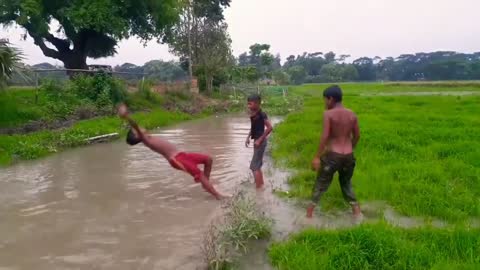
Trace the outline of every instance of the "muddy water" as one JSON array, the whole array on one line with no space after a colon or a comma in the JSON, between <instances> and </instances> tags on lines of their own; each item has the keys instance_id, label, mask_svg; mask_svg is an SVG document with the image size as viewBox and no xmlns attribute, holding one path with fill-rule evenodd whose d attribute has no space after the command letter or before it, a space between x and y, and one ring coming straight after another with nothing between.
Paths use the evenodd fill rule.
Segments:
<instances>
[{"instance_id":1,"label":"muddy water","mask_svg":"<svg viewBox=\"0 0 480 270\"><path fill-rule=\"evenodd\" d=\"M205 227L218 210L220 204L203 191L188 175L172 169L161 157L142 146L131 147L122 142L117 142L70 150L38 161L23 163L0 171L0 269L195 269L203 263L200 247ZM190 122L154 132L177 144L181 150L208 152L215 158L211 180L223 191L231 192L249 176L248 166L252 150L243 145L249 129L248 117L227 116Z\"/></svg>"},{"instance_id":2,"label":"muddy water","mask_svg":"<svg viewBox=\"0 0 480 270\"><path fill-rule=\"evenodd\" d=\"M122 142L116 142L71 150L43 159L0 170L0 269L50 269L202 269L204 265L201 246L205 230L213 218L221 212L220 204L203 191L188 175L172 169L164 159L142 146L131 147ZM253 243L250 253L240 259L240 269L271 269L265 252L269 242L285 239L289 234L307 227L326 229L349 227L357 224L346 211L324 213L320 211L311 221L305 218L305 204L278 198L271 191L275 189L287 190L286 182L290 173L274 167L267 153L264 173L267 187L265 191L255 191L248 168L252 150L243 145L249 129L249 119L242 116L226 116L194 121L154 132L178 145L181 150L208 152L214 157L212 180L221 191L231 193L239 189L249 192L263 211L274 220L272 240ZM362 204L365 217L364 222L375 222L382 219L401 227L420 227L424 221L399 215L381 202Z\"/></svg>"}]
</instances>

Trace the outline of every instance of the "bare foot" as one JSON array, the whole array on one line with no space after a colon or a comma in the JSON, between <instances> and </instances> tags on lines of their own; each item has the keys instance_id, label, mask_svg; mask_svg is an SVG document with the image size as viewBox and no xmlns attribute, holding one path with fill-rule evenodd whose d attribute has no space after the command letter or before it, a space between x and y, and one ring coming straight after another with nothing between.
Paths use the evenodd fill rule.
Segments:
<instances>
[{"instance_id":1,"label":"bare foot","mask_svg":"<svg viewBox=\"0 0 480 270\"><path fill-rule=\"evenodd\" d=\"M363 215L361 211L360 206L357 204L353 205L352 206L352 215L355 223L360 223L363 219Z\"/></svg>"},{"instance_id":2,"label":"bare foot","mask_svg":"<svg viewBox=\"0 0 480 270\"><path fill-rule=\"evenodd\" d=\"M260 185L262 186L256 186L256 190L259 191L264 191L266 189L264 185Z\"/></svg>"},{"instance_id":3,"label":"bare foot","mask_svg":"<svg viewBox=\"0 0 480 270\"><path fill-rule=\"evenodd\" d=\"M220 194L219 197L216 198L219 200L226 200L232 198L232 195L230 194Z\"/></svg>"},{"instance_id":4,"label":"bare foot","mask_svg":"<svg viewBox=\"0 0 480 270\"><path fill-rule=\"evenodd\" d=\"M307 209L307 213L306 217L308 218L312 218L313 216L313 212L315 207L314 205L310 205Z\"/></svg>"}]
</instances>

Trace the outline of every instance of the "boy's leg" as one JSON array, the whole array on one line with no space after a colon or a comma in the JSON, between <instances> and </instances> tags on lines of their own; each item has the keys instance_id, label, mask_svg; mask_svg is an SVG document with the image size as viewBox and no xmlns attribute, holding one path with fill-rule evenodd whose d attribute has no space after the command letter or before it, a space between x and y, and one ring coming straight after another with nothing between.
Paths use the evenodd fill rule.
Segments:
<instances>
[{"instance_id":1,"label":"boy's leg","mask_svg":"<svg viewBox=\"0 0 480 270\"><path fill-rule=\"evenodd\" d=\"M263 158L265 150L267 145L267 141L266 140L258 147L254 148L254 154L251 161L250 168L252 170L255 180L257 190L258 189L262 188L264 186L263 173L261 169L263 165Z\"/></svg>"},{"instance_id":2,"label":"boy's leg","mask_svg":"<svg viewBox=\"0 0 480 270\"><path fill-rule=\"evenodd\" d=\"M310 218L313 216L313 210L320 200L321 196L327 191L332 181L336 168L337 164L334 160L328 159L325 155L322 159L320 171L319 171L317 176L317 180L313 189L312 196L312 201L307 210L307 217Z\"/></svg>"},{"instance_id":3,"label":"boy's leg","mask_svg":"<svg viewBox=\"0 0 480 270\"><path fill-rule=\"evenodd\" d=\"M209 155L198 153L187 153L189 160L196 164L202 164L204 165L204 169L203 173L209 180L210 178L213 162L213 160Z\"/></svg>"},{"instance_id":4,"label":"boy's leg","mask_svg":"<svg viewBox=\"0 0 480 270\"><path fill-rule=\"evenodd\" d=\"M213 159L209 156L208 157L205 161L204 166L204 174L209 180L210 178L213 162Z\"/></svg>"},{"instance_id":5,"label":"boy's leg","mask_svg":"<svg viewBox=\"0 0 480 270\"><path fill-rule=\"evenodd\" d=\"M255 180L256 186L257 189L261 189L264 186L263 173L261 169L260 169L253 172Z\"/></svg>"},{"instance_id":6,"label":"boy's leg","mask_svg":"<svg viewBox=\"0 0 480 270\"><path fill-rule=\"evenodd\" d=\"M210 174L212 161L210 157L206 155L195 153L186 153L177 161L180 161L187 171L190 174L194 177L195 181L201 183L204 190L213 195L216 199L220 200L223 196L218 192L216 190L210 182L208 177L207 177L205 172L203 172L198 168L198 164L205 164L205 166L209 165L208 174Z\"/></svg>"},{"instance_id":7,"label":"boy's leg","mask_svg":"<svg viewBox=\"0 0 480 270\"><path fill-rule=\"evenodd\" d=\"M201 184L204 190L211 194L218 200L222 199L223 196L219 193L216 190L206 176L202 174L200 177L200 179L198 180Z\"/></svg>"},{"instance_id":8,"label":"boy's leg","mask_svg":"<svg viewBox=\"0 0 480 270\"><path fill-rule=\"evenodd\" d=\"M344 163L342 167L339 171L339 180L343 196L346 201L351 205L353 214L354 216L358 216L361 214L361 210L352 187L352 183L351 182L355 167L356 163L355 159L353 155L347 159Z\"/></svg>"}]
</instances>

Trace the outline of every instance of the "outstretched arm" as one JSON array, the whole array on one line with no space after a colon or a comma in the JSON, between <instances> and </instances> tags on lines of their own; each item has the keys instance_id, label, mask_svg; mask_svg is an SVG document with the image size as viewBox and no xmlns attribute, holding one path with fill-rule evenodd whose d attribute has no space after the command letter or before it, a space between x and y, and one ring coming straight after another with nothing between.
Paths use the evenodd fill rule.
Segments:
<instances>
[{"instance_id":1,"label":"outstretched arm","mask_svg":"<svg viewBox=\"0 0 480 270\"><path fill-rule=\"evenodd\" d=\"M323 129L318 150L312 162L312 168L317 172L320 168L321 163L320 158L323 154L324 152L330 136L330 119L327 114L325 111L323 118Z\"/></svg>"},{"instance_id":2,"label":"outstretched arm","mask_svg":"<svg viewBox=\"0 0 480 270\"><path fill-rule=\"evenodd\" d=\"M330 136L330 120L327 114L328 113L324 113L323 120L323 129L317 154L316 153L316 157L321 157L321 154L322 156L324 152Z\"/></svg>"},{"instance_id":3,"label":"outstretched arm","mask_svg":"<svg viewBox=\"0 0 480 270\"><path fill-rule=\"evenodd\" d=\"M352 147L355 148L358 143L358 142L360 138L360 129L358 123L358 119L359 118L355 117L353 128Z\"/></svg>"},{"instance_id":4,"label":"outstretched arm","mask_svg":"<svg viewBox=\"0 0 480 270\"><path fill-rule=\"evenodd\" d=\"M118 115L123 119L127 121L131 127L135 130L138 135L142 140L145 139L145 135L136 122L132 119L131 119L129 115L127 106L125 104L121 104L118 108Z\"/></svg>"}]
</instances>

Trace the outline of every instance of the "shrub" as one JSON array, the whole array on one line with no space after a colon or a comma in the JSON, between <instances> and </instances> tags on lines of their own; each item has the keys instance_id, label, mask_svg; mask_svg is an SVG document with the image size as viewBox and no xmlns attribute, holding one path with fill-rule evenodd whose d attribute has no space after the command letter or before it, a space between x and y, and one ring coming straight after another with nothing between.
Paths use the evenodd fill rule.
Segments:
<instances>
[{"instance_id":1,"label":"shrub","mask_svg":"<svg viewBox=\"0 0 480 270\"><path fill-rule=\"evenodd\" d=\"M117 104L125 101L127 94L126 88L124 84L120 81L106 74L100 73L93 76L89 75L80 75L75 77L71 82L70 86L72 90L79 98L83 98L88 99L96 103L98 99L102 99L102 103L105 103L105 99L107 96L111 104Z\"/></svg>"},{"instance_id":2,"label":"shrub","mask_svg":"<svg viewBox=\"0 0 480 270\"><path fill-rule=\"evenodd\" d=\"M237 192L231 200L226 203L225 207L226 211L223 220L213 222L206 234L204 239L203 250L206 262L211 270L226 269L233 263L234 258L240 253L246 253L248 242L253 239L257 239L266 238L270 236L272 224L272 220L266 217L260 210L254 200L247 196L242 192Z\"/></svg>"}]
</instances>

